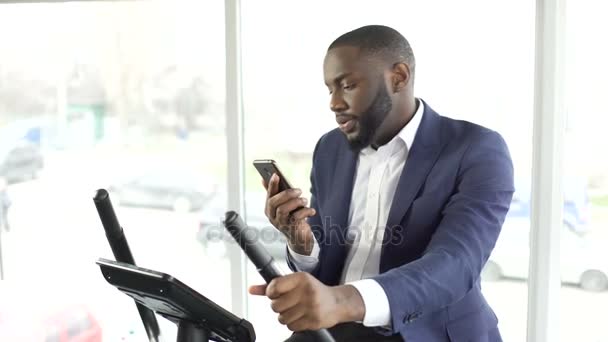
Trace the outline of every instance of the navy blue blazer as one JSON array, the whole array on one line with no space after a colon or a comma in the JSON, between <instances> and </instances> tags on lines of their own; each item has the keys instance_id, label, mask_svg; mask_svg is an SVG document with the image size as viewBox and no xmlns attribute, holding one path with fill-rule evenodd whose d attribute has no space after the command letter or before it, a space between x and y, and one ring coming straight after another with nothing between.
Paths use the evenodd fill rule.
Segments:
<instances>
[{"instance_id":1,"label":"navy blue blazer","mask_svg":"<svg viewBox=\"0 0 608 342\"><path fill-rule=\"evenodd\" d=\"M390 209L381 252L380 274L373 278L382 286L388 297L391 311L392 329L384 334L400 334L407 342L462 341L500 341L496 317L481 293L480 284L480 272L494 247L511 202L514 190L512 161L506 144L498 133L470 122L455 120L439 115L425 102L424 114L407 159ZM319 244L319 263L312 274L327 285L338 285L347 254L345 239L350 202L358 156L350 149L343 133L337 128L320 137L313 155L311 203L318 213L308 221Z\"/></svg>"}]
</instances>

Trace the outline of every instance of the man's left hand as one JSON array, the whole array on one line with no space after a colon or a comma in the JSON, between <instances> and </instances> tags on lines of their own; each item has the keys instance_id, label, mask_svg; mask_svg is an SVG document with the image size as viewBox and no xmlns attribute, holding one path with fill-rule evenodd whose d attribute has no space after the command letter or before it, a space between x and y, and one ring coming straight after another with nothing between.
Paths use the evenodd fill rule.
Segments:
<instances>
[{"instance_id":1,"label":"man's left hand","mask_svg":"<svg viewBox=\"0 0 608 342\"><path fill-rule=\"evenodd\" d=\"M339 323L354 321L362 321L365 313L364 303L358 291L351 285L329 287L325 285L308 273L298 272L274 279L267 285L256 285L250 287L249 292L255 295L266 295L271 301L271 309L279 314L278 320L281 324L286 325L291 331L316 330L323 328L329 328Z\"/></svg>"}]
</instances>

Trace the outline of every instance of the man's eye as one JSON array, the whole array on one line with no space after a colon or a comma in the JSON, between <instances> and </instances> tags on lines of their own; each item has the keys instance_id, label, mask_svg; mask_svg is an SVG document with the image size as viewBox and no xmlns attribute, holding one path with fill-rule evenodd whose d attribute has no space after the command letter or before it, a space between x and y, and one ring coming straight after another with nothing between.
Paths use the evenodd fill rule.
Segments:
<instances>
[{"instance_id":1,"label":"man's eye","mask_svg":"<svg viewBox=\"0 0 608 342\"><path fill-rule=\"evenodd\" d=\"M351 90L355 88L355 84L345 84L343 87L343 89L347 90Z\"/></svg>"}]
</instances>

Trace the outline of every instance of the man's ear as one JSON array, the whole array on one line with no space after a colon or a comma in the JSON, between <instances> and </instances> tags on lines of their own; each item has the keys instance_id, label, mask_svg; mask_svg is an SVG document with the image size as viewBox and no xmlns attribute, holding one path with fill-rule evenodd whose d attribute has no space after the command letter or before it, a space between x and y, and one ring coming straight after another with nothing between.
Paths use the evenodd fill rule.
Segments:
<instances>
[{"instance_id":1,"label":"man's ear","mask_svg":"<svg viewBox=\"0 0 608 342\"><path fill-rule=\"evenodd\" d=\"M399 62L401 63L397 63L393 66L392 75L392 88L394 93L399 92L404 90L411 80L411 71L409 65L403 62Z\"/></svg>"}]
</instances>

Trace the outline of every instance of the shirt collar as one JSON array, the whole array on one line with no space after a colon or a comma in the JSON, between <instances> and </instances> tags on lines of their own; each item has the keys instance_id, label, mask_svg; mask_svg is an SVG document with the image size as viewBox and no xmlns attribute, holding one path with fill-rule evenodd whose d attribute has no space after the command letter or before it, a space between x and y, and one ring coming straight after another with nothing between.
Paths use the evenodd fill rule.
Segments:
<instances>
[{"instance_id":1,"label":"shirt collar","mask_svg":"<svg viewBox=\"0 0 608 342\"><path fill-rule=\"evenodd\" d=\"M420 125L422 117L424 113L424 104L422 100L416 99L418 106L417 110L412 118L398 133L391 141L385 145L380 147L378 150L388 147L395 144L399 140L403 141L406 145L406 149L410 149L413 143L416 134ZM377 151L369 146L361 150L361 154L367 155Z\"/></svg>"}]
</instances>

